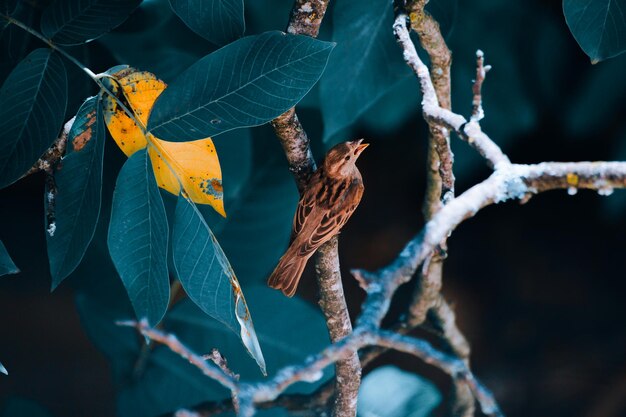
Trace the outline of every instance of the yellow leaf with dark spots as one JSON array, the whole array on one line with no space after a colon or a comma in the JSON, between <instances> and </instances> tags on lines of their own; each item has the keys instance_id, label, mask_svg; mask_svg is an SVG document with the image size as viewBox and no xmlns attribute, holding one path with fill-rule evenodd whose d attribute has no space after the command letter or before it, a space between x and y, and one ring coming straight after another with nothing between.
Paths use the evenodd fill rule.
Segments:
<instances>
[{"instance_id":1,"label":"yellow leaf with dark spots","mask_svg":"<svg viewBox=\"0 0 626 417\"><path fill-rule=\"evenodd\" d=\"M143 126L139 126L112 97L105 95L103 102L105 121L111 135L123 152L128 156L151 144L148 150L158 186L178 196L181 182L186 193L195 203L211 205L218 213L225 217L223 201L222 176L218 156L211 138L203 139L191 142L170 142L161 140L144 131L151 110L157 97L163 92L167 85L150 72L136 70L132 68L125 68L111 75L115 80L107 80L106 85L127 108L134 113L135 117Z\"/></svg>"},{"instance_id":2,"label":"yellow leaf with dark spots","mask_svg":"<svg viewBox=\"0 0 626 417\"><path fill-rule=\"evenodd\" d=\"M223 194L221 170L214 145L210 139L206 139L190 142L170 142L157 139L153 139L154 146L149 148L149 153L158 185L172 193L177 195L180 190L179 182L170 169L175 171L184 185L185 191L194 203L209 204L219 213L225 217L223 201ZM216 156L210 159L207 154ZM165 158L166 163L159 155Z\"/></svg>"}]
</instances>

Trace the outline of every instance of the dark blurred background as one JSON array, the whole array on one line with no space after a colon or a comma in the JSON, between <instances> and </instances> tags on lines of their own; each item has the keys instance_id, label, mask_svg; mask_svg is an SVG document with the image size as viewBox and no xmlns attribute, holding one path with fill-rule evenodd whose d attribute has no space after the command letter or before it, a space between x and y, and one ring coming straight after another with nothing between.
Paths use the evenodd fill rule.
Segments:
<instances>
[{"instance_id":1,"label":"dark blurred background","mask_svg":"<svg viewBox=\"0 0 626 417\"><path fill-rule=\"evenodd\" d=\"M455 306L459 326L471 343L473 370L495 394L507 416L556 416L609 417L626 416L626 293L624 251L626 247L626 192L617 190L609 198L582 191L573 197L562 191L540 194L524 205L513 202L487 208L457 228L450 240L444 275L444 295ZM571 35L562 14L560 0L518 2L485 0L473 2L459 1L454 24L447 39L453 52L453 109L468 114L476 48L482 49L492 67L484 88L486 118L483 127L515 163L626 159L626 54L592 66ZM116 413L114 385L109 363L87 338L73 300L81 277L75 275L51 294L43 224L43 178L35 174L0 192L0 237L23 273L0 278L0 359L10 372L8 377L0 375L0 411L18 398L35 401L55 416L112 416ZM367 188L361 205L341 235L341 257L346 294L354 317L364 296L348 272L351 267L378 268L391 261L407 241L423 226L421 207L425 187L426 131L419 110L418 84L410 75L394 93L402 99L384 98L336 140L364 137L372 144L358 162ZM149 49L160 42L154 36L123 51L114 48L147 21L158 26L175 52L177 65L189 64L212 48L194 35L176 35L176 17L163 13L159 2L147 2L117 31L81 51L91 68L98 72L125 60L168 52ZM485 178L490 172L469 147L453 137L457 194ZM273 1L271 15L257 16L264 5L250 4L246 15L249 33L283 28L290 6L290 1ZM408 357L389 352L376 363L392 363L430 377L444 393L449 388L447 376ZM300 113L318 154L323 151L320 114L304 104ZM310 267L298 294L314 305L316 288ZM110 140L107 151L107 168L114 172L123 159ZM161 59L153 72L166 79L179 73ZM79 83L85 94L75 99L73 110L93 89L86 79ZM330 14L320 38L329 39ZM397 306L407 302L408 291L401 291ZM106 205L112 188L110 180L104 189ZM83 275L98 274L88 267L80 270ZM272 155L283 158L275 146Z\"/></svg>"}]
</instances>

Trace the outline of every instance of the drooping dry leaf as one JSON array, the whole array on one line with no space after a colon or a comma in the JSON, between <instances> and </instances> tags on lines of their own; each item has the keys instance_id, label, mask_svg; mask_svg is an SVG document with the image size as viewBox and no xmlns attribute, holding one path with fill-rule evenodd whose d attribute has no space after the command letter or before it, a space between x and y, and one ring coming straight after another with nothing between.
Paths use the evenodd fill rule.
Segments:
<instances>
[{"instance_id":1,"label":"drooping dry leaf","mask_svg":"<svg viewBox=\"0 0 626 417\"><path fill-rule=\"evenodd\" d=\"M161 140L146 132L145 128L152 107L156 99L165 89L167 85L150 72L136 70L132 68L125 68L111 74L113 79L106 79L106 85L127 108L134 113L135 117L143 126L139 126L112 97L105 95L103 106L106 124L113 138L124 153L128 156L150 144L148 149L157 182L160 187L175 195L180 193L180 183L193 202L200 204L209 204L224 217L222 177L218 156L211 138L188 142L170 142Z\"/></svg>"}]
</instances>

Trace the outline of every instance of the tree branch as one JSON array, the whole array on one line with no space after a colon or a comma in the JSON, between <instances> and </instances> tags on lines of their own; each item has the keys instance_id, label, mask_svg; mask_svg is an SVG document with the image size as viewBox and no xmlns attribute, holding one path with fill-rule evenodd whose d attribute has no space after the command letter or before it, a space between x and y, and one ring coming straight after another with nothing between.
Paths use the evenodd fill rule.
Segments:
<instances>
[{"instance_id":1,"label":"tree branch","mask_svg":"<svg viewBox=\"0 0 626 417\"><path fill-rule=\"evenodd\" d=\"M339 265L338 248L338 240L334 238L319 248L315 258L315 268L320 294L320 305L325 316L330 336L332 342L336 342L351 333L352 327L344 295ZM277 136L280 140L288 160L290 170L294 175L301 194L305 188L311 175L316 168L306 133L298 119L294 107L271 122ZM336 394L333 412L334 417L354 417L356 413L356 401L360 383L361 367L356 351L336 363ZM328 4L328 0L295 0L287 31L294 34L301 34L316 37Z\"/></svg>"},{"instance_id":2,"label":"tree branch","mask_svg":"<svg viewBox=\"0 0 626 417\"><path fill-rule=\"evenodd\" d=\"M421 45L429 55L432 68L432 83L439 105L443 108L451 110L451 93L450 70L452 60L451 53L446 44L437 22L424 10L425 0L410 1L410 19L411 27L418 35ZM441 180L441 190L437 190L437 196L431 196L431 191L427 195L427 199L424 213L427 219L439 208L439 199L446 201L454 196L453 154L450 147L448 130L444 127L429 121L429 152L433 152L437 155L429 155L429 166L432 171L438 172ZM404 5L400 2L396 2L396 11Z\"/></svg>"}]
</instances>

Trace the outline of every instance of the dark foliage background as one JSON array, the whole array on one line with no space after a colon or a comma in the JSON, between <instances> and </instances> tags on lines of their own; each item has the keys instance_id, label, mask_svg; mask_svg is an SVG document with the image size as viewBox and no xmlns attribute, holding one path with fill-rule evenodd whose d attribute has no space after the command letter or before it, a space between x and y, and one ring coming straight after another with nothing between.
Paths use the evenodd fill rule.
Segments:
<instances>
[{"instance_id":1,"label":"dark foliage background","mask_svg":"<svg viewBox=\"0 0 626 417\"><path fill-rule=\"evenodd\" d=\"M603 417L626 415L626 313L623 251L626 246L625 193L618 191L608 199L586 191L572 197L560 191L536 197L523 207L512 203L487 209L453 233L445 266L444 294L455 304L460 327L471 341L473 368L493 391L508 416L562 416ZM459 1L455 22L447 41L453 53L453 107L468 114L475 49L482 49L492 67L484 89L486 118L482 126L515 162L611 160L626 159L626 121L623 104L626 97L626 55L593 66L570 35L558 0L517 2L482 0ZM118 278L95 263L87 264L51 295L43 227L42 178L36 174L0 192L0 236L23 273L0 279L0 355L11 376L0 378L0 409L10 410L20 398L38 402L54 416L112 416L116 412L114 384L109 364L87 337L76 309L75 293L108 290L124 298ZM342 234L341 255L347 296L352 310L357 313L362 293L347 271L351 267L377 268L391 260L406 241L423 226L420 212L425 180L425 127L418 110L418 82L409 76L356 123L353 130L340 133L330 141L364 136L372 145L359 162L367 189L362 204ZM110 34L75 51L76 56L97 72L124 62L153 72L166 81L215 47L184 27L161 1L146 1L125 24ZM291 2L287 0L246 2L247 34L285 27ZM489 175L479 158L464 144L454 141L458 193ZM321 113L314 107L316 88L302 104L300 114L317 152L323 153ZM379 360L427 375L446 393L447 377L414 360L391 352ZM254 129L253 158L282 161L280 151L267 128ZM105 161L104 206L110 206L114 175L124 157L108 140ZM94 88L87 78L67 64L74 81L68 119ZM317 290L310 270L298 294L314 305ZM14 65L12 52L3 48L0 75L3 80ZM106 253L96 240L87 258L97 262ZM332 16L330 12L319 37L328 40ZM35 20L44 3L28 3ZM402 291L397 305L407 302L409 291ZM31 39L26 48L41 46Z\"/></svg>"}]
</instances>

